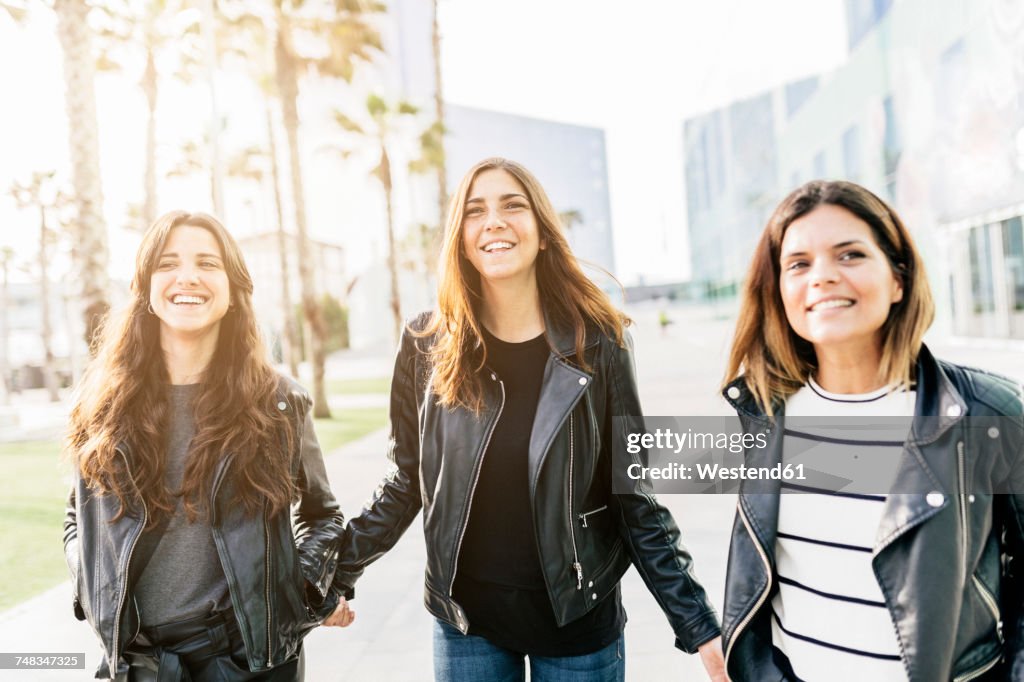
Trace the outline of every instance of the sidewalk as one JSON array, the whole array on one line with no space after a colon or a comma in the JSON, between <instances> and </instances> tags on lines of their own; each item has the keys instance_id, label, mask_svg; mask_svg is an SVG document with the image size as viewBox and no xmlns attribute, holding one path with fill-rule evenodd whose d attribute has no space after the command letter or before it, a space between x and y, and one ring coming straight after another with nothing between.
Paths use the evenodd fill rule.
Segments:
<instances>
[{"instance_id":1,"label":"sidewalk","mask_svg":"<svg viewBox=\"0 0 1024 682\"><path fill-rule=\"evenodd\" d=\"M413 682L432 679L431 648L431 620L423 605L424 546L419 518L392 551L370 568L359 584L353 605L358 615L354 625L346 629L325 628L314 631L306 641L307 679L312 682L387 681ZM732 323L698 310L679 307L669 311L675 322L664 335L658 329L656 307L633 309L638 379L647 415L693 415L728 414L728 407L717 393ZM40 682L90 679L99 657L90 627L72 619L69 585L65 583L0 615L0 648L12 652L86 652L86 671L3 671L3 680ZM629 619L626 631L628 680L705 680L698 658L674 650L672 631L634 569L623 581L623 598ZM660 499L674 512L695 560L696 571L716 606L720 608L724 589L727 547L735 506L734 495L665 495ZM357 514L386 468L384 433L379 431L330 454L326 461L332 486L346 515ZM1023 377L1024 354L944 346L935 349L937 355ZM380 354L363 358L377 372L381 366L390 369L391 359Z\"/></svg>"}]
</instances>

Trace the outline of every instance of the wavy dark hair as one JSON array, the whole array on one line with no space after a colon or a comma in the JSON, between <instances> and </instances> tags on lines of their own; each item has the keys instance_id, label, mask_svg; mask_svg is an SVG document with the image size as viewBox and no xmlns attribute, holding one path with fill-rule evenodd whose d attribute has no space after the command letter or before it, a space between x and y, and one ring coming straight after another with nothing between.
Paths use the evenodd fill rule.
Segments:
<instances>
[{"instance_id":1,"label":"wavy dark hair","mask_svg":"<svg viewBox=\"0 0 1024 682\"><path fill-rule=\"evenodd\" d=\"M907 229L897 214L887 203L865 188L852 182L816 180L806 183L789 194L773 212L755 250L743 289L740 308L723 386L742 375L751 391L767 414L773 414L774 407L805 384L817 367L817 358L812 344L797 335L788 322L780 293L781 247L787 227L823 204L845 209L868 225L877 244L885 255L894 276L903 286L903 298L892 305L882 329L882 352L878 378L886 383L909 388L913 381L915 365L924 334L934 319L934 304L923 262Z\"/></svg>"},{"instance_id":2,"label":"wavy dark hair","mask_svg":"<svg viewBox=\"0 0 1024 682\"><path fill-rule=\"evenodd\" d=\"M433 338L429 352L433 369L431 385L441 404L447 407L461 406L479 414L483 404L483 391L479 373L487 360L478 308L482 300L480 276L462 250L464 209L473 182L480 173L496 169L509 173L523 188L535 217L541 242L547 246L538 253L536 268L541 303L546 319L574 330L576 364L589 371L583 352L588 325L623 346L625 329L632 321L613 306L608 296L584 274L577 259L571 251L557 212L537 178L519 163L495 156L479 162L464 175L450 201L440 260L437 308L426 328L414 335Z\"/></svg>"},{"instance_id":3,"label":"wavy dark hair","mask_svg":"<svg viewBox=\"0 0 1024 682\"><path fill-rule=\"evenodd\" d=\"M296 435L286 412L277 409L279 376L269 363L252 307L253 284L237 243L219 221L206 214L175 211L159 217L147 231L138 250L129 303L119 315L106 319L99 337L97 351L78 388L64 449L88 485L104 494L114 494L120 503L119 518L131 509L137 494L144 502L151 526L174 511L179 495L190 521L208 512L211 484L217 465L227 453L233 453L230 474L236 499L252 515L267 505L272 513L286 509L295 493L290 474L290 458ZM208 230L219 243L230 288L231 306L222 319L214 355L203 374L194 404L195 429L180 491L168 490L165 481L165 442L168 420L167 389L170 379L159 341L159 319L149 312L150 280L172 230L185 224Z\"/></svg>"}]
</instances>

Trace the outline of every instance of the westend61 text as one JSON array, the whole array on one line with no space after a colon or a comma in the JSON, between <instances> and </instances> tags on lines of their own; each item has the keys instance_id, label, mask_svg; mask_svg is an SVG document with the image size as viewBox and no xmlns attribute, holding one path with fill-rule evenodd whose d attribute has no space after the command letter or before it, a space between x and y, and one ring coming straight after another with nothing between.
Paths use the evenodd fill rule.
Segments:
<instances>
[{"instance_id":1,"label":"westend61 text","mask_svg":"<svg viewBox=\"0 0 1024 682\"><path fill-rule=\"evenodd\" d=\"M627 476L633 480L702 480L706 481L745 480L805 480L804 464L786 464L778 463L771 467L751 467L745 466L725 467L718 464L696 463L692 466L677 463L673 463L662 467L645 467L639 464L631 464L627 469Z\"/></svg>"},{"instance_id":2,"label":"westend61 text","mask_svg":"<svg viewBox=\"0 0 1024 682\"><path fill-rule=\"evenodd\" d=\"M740 453L752 447L765 448L767 444L767 436L763 433L709 433L695 432L691 429L681 432L659 428L653 432L631 433L627 434L627 453L638 454L643 449L673 450L677 454L684 448L699 450L717 449Z\"/></svg>"}]
</instances>

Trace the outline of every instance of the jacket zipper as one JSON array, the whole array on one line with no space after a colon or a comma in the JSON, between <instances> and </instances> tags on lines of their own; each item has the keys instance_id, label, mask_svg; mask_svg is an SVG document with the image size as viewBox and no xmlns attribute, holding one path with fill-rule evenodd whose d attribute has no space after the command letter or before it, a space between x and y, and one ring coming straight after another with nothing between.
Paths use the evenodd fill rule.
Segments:
<instances>
[{"instance_id":1,"label":"jacket zipper","mask_svg":"<svg viewBox=\"0 0 1024 682\"><path fill-rule=\"evenodd\" d=\"M587 528L587 517L594 514L598 513L607 509L608 508L607 504L588 512L579 514L578 517L582 522L582 527Z\"/></svg>"},{"instance_id":2,"label":"jacket zipper","mask_svg":"<svg viewBox=\"0 0 1024 682\"><path fill-rule=\"evenodd\" d=\"M973 589L977 590L982 600L992 615L996 625L997 637L1002 647L1003 641L999 611L995 601L973 572L968 573L968 552L969 548L968 527L968 507L969 495L966 485L964 442L959 440L957 447L958 480L960 488L960 496L961 526L963 542L963 564L965 579L969 576ZM996 665L1001 658L1001 654L974 670L955 677L953 682L966 682L978 678Z\"/></svg>"},{"instance_id":3,"label":"jacket zipper","mask_svg":"<svg viewBox=\"0 0 1024 682\"><path fill-rule=\"evenodd\" d=\"M968 682L977 678L984 674L993 668L1002 658L1001 652L997 652L997 655L991 660L972 671L965 673L954 678L953 682Z\"/></svg>"},{"instance_id":4,"label":"jacket zipper","mask_svg":"<svg viewBox=\"0 0 1024 682\"><path fill-rule=\"evenodd\" d=\"M968 494L966 488L965 460L963 440L957 443L957 456L958 478L960 493L960 517L963 547L962 552L963 559L962 563L965 580L969 577L968 567L969 538L968 537Z\"/></svg>"},{"instance_id":5,"label":"jacket zipper","mask_svg":"<svg viewBox=\"0 0 1024 682\"><path fill-rule=\"evenodd\" d=\"M270 591L271 542L269 525L266 506L264 512L265 540L266 540L265 563L265 594L267 619L266 623L267 645L268 649L267 654L267 664L268 668L273 667L272 659L271 630L271 614Z\"/></svg>"},{"instance_id":6,"label":"jacket zipper","mask_svg":"<svg viewBox=\"0 0 1024 682\"><path fill-rule=\"evenodd\" d=\"M753 543L764 566L768 580L764 589L752 608L734 630L724 655L726 671L728 669L728 661L731 651L741 632L751 621L770 593L773 581L773 576L767 556L759 541L753 532L741 503L737 504L737 509L745 528Z\"/></svg>"},{"instance_id":7,"label":"jacket zipper","mask_svg":"<svg viewBox=\"0 0 1024 682\"><path fill-rule=\"evenodd\" d=\"M976 589L992 615L996 623L997 637L1001 645L1005 642L1002 630L1002 621L998 606L993 596L976 575L972 574L971 578L975 588Z\"/></svg>"},{"instance_id":8,"label":"jacket zipper","mask_svg":"<svg viewBox=\"0 0 1024 682\"><path fill-rule=\"evenodd\" d=\"M118 650L121 615L127 593L128 581L128 575L131 559L140 536L148 523L148 511L142 494L137 494L143 509L143 522L131 541L124 569L124 582L118 602L118 606L115 618L112 649L112 658L111 663L113 667L111 671L112 676L116 677L117 663L119 659ZM118 449L125 462L125 471L128 472L129 468L127 457L122 450Z\"/></svg>"},{"instance_id":9,"label":"jacket zipper","mask_svg":"<svg viewBox=\"0 0 1024 682\"><path fill-rule=\"evenodd\" d=\"M453 564L449 590L449 597L453 596L454 585L457 569L458 560L464 535L468 526L469 514L482 467L483 459L494 431L502 413L505 402L505 394L503 381L498 380L501 391L501 399L496 417L488 431L479 455L470 491L462 526L459 532L458 539L453 557Z\"/></svg>"},{"instance_id":10,"label":"jacket zipper","mask_svg":"<svg viewBox=\"0 0 1024 682\"><path fill-rule=\"evenodd\" d=\"M583 574L583 570L578 555L575 537L573 513L572 509L573 495L574 446L574 415L570 411L569 420L569 433L570 441L569 464L568 497L569 524L574 560L573 565L577 578L577 590L582 590Z\"/></svg>"}]
</instances>

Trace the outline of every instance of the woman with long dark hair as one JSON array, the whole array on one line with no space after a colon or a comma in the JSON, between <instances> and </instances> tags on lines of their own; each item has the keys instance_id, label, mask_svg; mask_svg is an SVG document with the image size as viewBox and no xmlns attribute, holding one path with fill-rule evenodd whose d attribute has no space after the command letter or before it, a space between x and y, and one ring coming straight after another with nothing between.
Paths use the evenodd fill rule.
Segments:
<instances>
[{"instance_id":1,"label":"woman with long dark hair","mask_svg":"<svg viewBox=\"0 0 1024 682\"><path fill-rule=\"evenodd\" d=\"M302 680L301 638L334 610L339 598L330 588L334 565L333 539L344 521L329 488L305 390L269 366L252 307L253 284L235 240L214 217L177 211L162 216L147 230L138 252L129 302L121 316L106 323L97 353L78 388L65 449L73 462L76 476L65 518L65 552L75 588L75 614L91 624L105 649L98 675L120 680ZM341 604L332 623L347 625L354 616Z\"/></svg>"},{"instance_id":2,"label":"woman with long dark hair","mask_svg":"<svg viewBox=\"0 0 1024 682\"><path fill-rule=\"evenodd\" d=\"M435 618L434 663L437 680L520 680L529 658L531 680L619 680L624 676L623 612L618 581L630 565L635 565L672 624L678 647L691 653L699 650L706 668L722 678L718 620L693 572L691 560L670 513L649 494L612 495L613 415L641 415L626 317L612 306L607 296L584 275L572 253L551 202L535 177L519 164L495 157L478 163L463 177L451 201L444 241L437 310L417 317L404 332L395 366L390 407L390 455L396 466L360 517L351 520L342 539L336 584L348 593L365 566L388 550L422 509L427 550L425 605Z\"/></svg>"},{"instance_id":3,"label":"woman with long dark hair","mask_svg":"<svg viewBox=\"0 0 1024 682\"><path fill-rule=\"evenodd\" d=\"M1024 482L1021 386L1016 381L935 359L921 340L933 317L933 302L921 258L897 213L871 192L853 183L814 181L794 190L775 210L759 242L749 270L723 389L748 431L767 434L767 447L747 451L748 466L771 467L799 460L827 474L849 457L848 479L857 487L827 485L828 476L812 481L744 480L731 542L723 623L727 670L732 680L856 680L921 682L1024 679L1024 646L1021 639ZM826 416L832 428L817 427Z\"/></svg>"}]
</instances>

